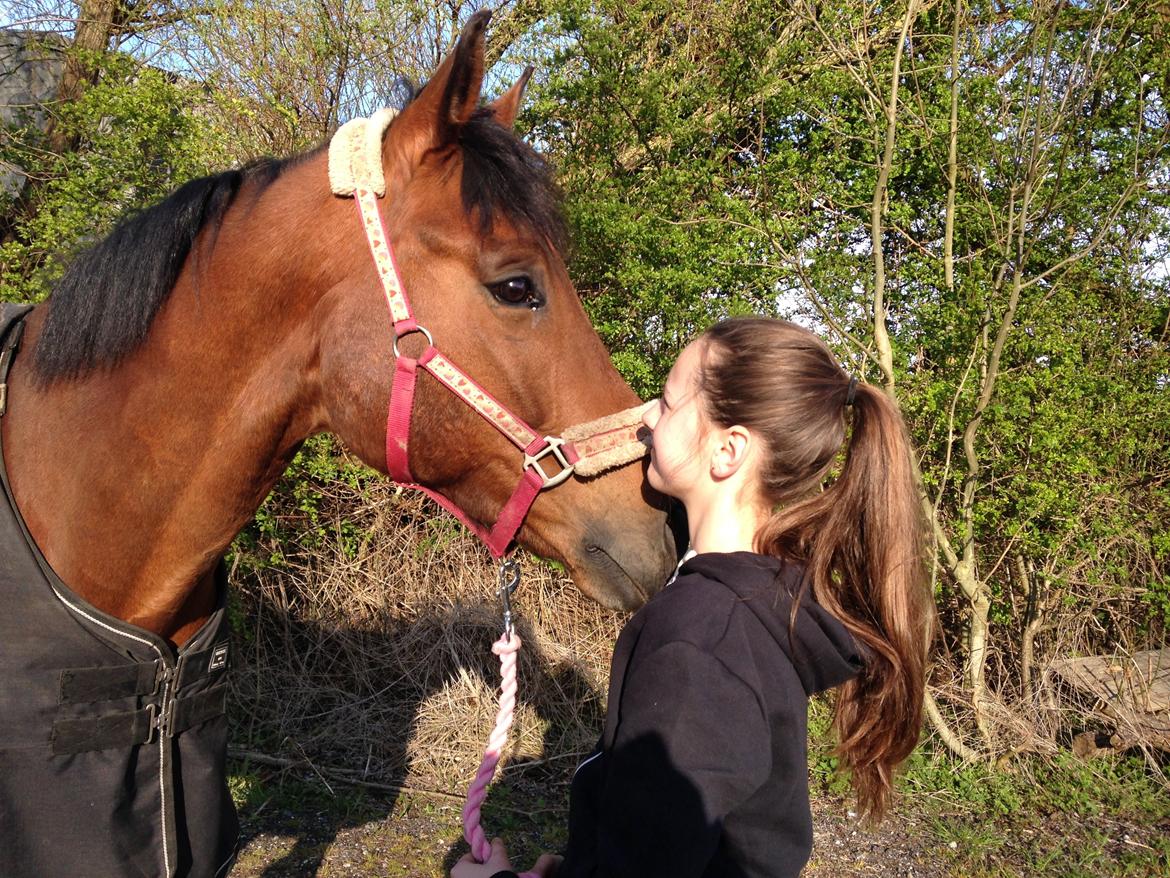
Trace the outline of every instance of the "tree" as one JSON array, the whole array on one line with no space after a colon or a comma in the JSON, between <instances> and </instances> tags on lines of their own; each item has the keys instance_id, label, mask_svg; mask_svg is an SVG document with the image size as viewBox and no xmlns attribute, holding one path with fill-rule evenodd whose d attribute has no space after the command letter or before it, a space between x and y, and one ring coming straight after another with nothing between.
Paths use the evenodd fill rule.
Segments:
<instances>
[{"instance_id":1,"label":"tree","mask_svg":"<svg viewBox=\"0 0 1170 878\"><path fill-rule=\"evenodd\" d=\"M1166 20L1154 11L1110 4L913 2L881 7L735 2L683 6L648 0L633 4L562 3L556 7L564 38L535 114L537 130L562 167L578 244L574 269L618 361L651 394L680 346L712 318L746 309L799 317L832 337L849 368L883 384L908 417L920 448L924 506L936 540L935 570L945 628L938 682L954 668L960 683L936 690L966 719L958 731L945 729L944 712L932 704L935 721L958 751L993 753L1016 748L1021 716L1036 719L1036 642L1047 653L1133 646L1164 631L1167 454L1166 207Z\"/></svg>"},{"instance_id":2,"label":"tree","mask_svg":"<svg viewBox=\"0 0 1170 878\"><path fill-rule=\"evenodd\" d=\"M129 212L156 201L187 178L268 154L287 155L318 145L342 122L387 104L401 104L437 64L464 21L483 2L407 2L370 4L356 0L300 0L276 5L252 0L83 0L76 4L52 0L19 0L12 17L29 26L67 25L72 32L64 50L65 64L55 99L41 108L48 122L33 117L5 132L0 160L22 169L29 180L15 198L0 201L0 296L35 299L45 296L69 255ZM496 57L521 34L541 5L522 0L509 7L500 24L511 36L496 42Z\"/></svg>"},{"instance_id":3,"label":"tree","mask_svg":"<svg viewBox=\"0 0 1170 878\"><path fill-rule=\"evenodd\" d=\"M10 223L8 239L0 246L0 298L11 300L39 300L46 295L72 252L106 230L125 213L150 203L185 180L206 171L206 143L196 117L187 113L193 95L188 87L120 55L101 57L99 80L74 101L56 108L53 131L74 144L62 154L45 147L46 131L35 124L26 124L0 145L0 161L23 168L32 183L6 205L0 200L0 212L7 208Z\"/></svg>"}]
</instances>

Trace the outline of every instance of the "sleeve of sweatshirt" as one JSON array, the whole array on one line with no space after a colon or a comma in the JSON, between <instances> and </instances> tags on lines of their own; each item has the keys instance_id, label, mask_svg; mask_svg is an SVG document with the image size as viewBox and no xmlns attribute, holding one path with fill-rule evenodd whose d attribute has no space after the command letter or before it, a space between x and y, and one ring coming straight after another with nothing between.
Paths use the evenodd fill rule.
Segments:
<instances>
[{"instance_id":1,"label":"sleeve of sweatshirt","mask_svg":"<svg viewBox=\"0 0 1170 878\"><path fill-rule=\"evenodd\" d=\"M682 878L701 875L717 850L724 817L756 791L769 776L771 768L770 730L756 692L718 660L690 643L674 641L630 662L621 697L619 722L599 806L597 877L604 878L659 876Z\"/></svg>"}]
</instances>

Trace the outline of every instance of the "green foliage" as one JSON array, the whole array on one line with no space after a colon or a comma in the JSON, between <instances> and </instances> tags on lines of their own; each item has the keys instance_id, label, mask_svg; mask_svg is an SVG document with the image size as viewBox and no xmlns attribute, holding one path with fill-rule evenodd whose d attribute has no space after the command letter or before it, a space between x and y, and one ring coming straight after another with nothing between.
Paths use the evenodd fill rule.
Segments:
<instances>
[{"instance_id":1,"label":"green foliage","mask_svg":"<svg viewBox=\"0 0 1170 878\"><path fill-rule=\"evenodd\" d=\"M952 805L958 804L982 816L1002 818L1010 817L1021 809L1021 803L1035 792L1008 773L996 771L983 764L961 764L948 755L926 747L920 747L910 756L899 785L905 790L915 792L930 791Z\"/></svg>"},{"instance_id":2,"label":"green foliage","mask_svg":"<svg viewBox=\"0 0 1170 878\"><path fill-rule=\"evenodd\" d=\"M933 738L927 737L904 765L895 783L902 798L893 809L899 816L911 812L930 829L930 839L919 839L915 845L937 845L953 874L987 876L1035 875L1053 878L1160 875L1170 863L1170 841L1155 831L1129 844L1122 827L1163 826L1170 818L1170 791L1142 755L1118 754L1085 761L1063 752L1055 755L1026 754L996 766L958 761ZM819 697L809 704L809 770L812 795L840 802L836 812L846 810L853 796L832 752L830 702Z\"/></svg>"},{"instance_id":3,"label":"green foliage","mask_svg":"<svg viewBox=\"0 0 1170 878\"><path fill-rule=\"evenodd\" d=\"M555 5L569 41L556 55L528 116L535 120L534 136L555 157L566 194L566 208L574 234L573 270L597 328L614 352L615 362L641 395L654 395L678 352L690 338L724 312L750 311L774 297L772 272L759 261L761 231L752 227L761 218L736 191L755 189L762 181L756 162L738 143L740 125L758 102L755 57L766 50L768 32L755 27L775 9L770 3L750 4L746 19L727 4L713 4L699 14L659 0L620 7L569 2ZM722 27L731 30L727 41L712 38Z\"/></svg>"},{"instance_id":4,"label":"green foliage","mask_svg":"<svg viewBox=\"0 0 1170 878\"><path fill-rule=\"evenodd\" d=\"M901 787L926 808L928 821L937 837L944 842L955 874L992 875L1085 876L1139 876L1163 874L1170 861L1170 842L1157 833L1138 841L1129 839L1127 826L1162 825L1170 816L1168 792L1141 756L1111 756L1084 762L1067 754L1053 757L1021 756L997 770L981 765L959 763L950 757L921 747L909 762Z\"/></svg>"},{"instance_id":5,"label":"green foliage","mask_svg":"<svg viewBox=\"0 0 1170 878\"><path fill-rule=\"evenodd\" d=\"M1100 638L1081 648L1105 650L1136 635L1156 643L1166 628L1165 552L1154 545L1170 521L1170 422L1167 252L1170 248L1166 143L1167 29L1154 11L1134 8L1106 15L1099 4L1012 3L1008 20L983 3L966 4L959 40L953 287L946 284L944 258L954 5L930 6L915 23L902 60L898 118L881 241L897 394L921 453L925 487L954 546L973 541L976 573L992 589L992 623L1016 628L1025 602L1010 571L1020 558L1056 607L1071 588L1075 604L1098 615ZM661 0L615 3L559 0L551 63L527 117L560 170L576 242L571 270L619 369L642 395L655 394L680 347L712 321L745 310L793 317L825 333L851 369L873 379L871 206L888 122L885 108L904 5L788 8L747 0L683 6ZM975 417L998 330L1015 296L986 409ZM976 491L965 497L969 471L961 435L973 423ZM963 618L965 601L954 597L956 618Z\"/></svg>"},{"instance_id":6,"label":"green foliage","mask_svg":"<svg viewBox=\"0 0 1170 878\"><path fill-rule=\"evenodd\" d=\"M833 754L835 744L832 731L832 716L830 703L824 698L815 698L810 701L809 710L809 765L810 789L815 792L848 799L852 789L849 777L845 774L838 757Z\"/></svg>"},{"instance_id":7,"label":"green foliage","mask_svg":"<svg viewBox=\"0 0 1170 878\"><path fill-rule=\"evenodd\" d=\"M351 820L357 822L383 815L385 810L376 798L363 789L337 784L336 788L323 784L317 776L306 770L303 777L296 772L269 769L244 759L236 761L228 777L228 785L233 801L245 820L266 808L333 814L338 821Z\"/></svg>"},{"instance_id":8,"label":"green foliage","mask_svg":"<svg viewBox=\"0 0 1170 878\"><path fill-rule=\"evenodd\" d=\"M236 560L249 570L286 564L285 552L290 549L310 553L327 543L339 548L350 558L356 557L360 543L369 536L337 508L338 487L343 488L346 498L361 497L364 486L381 477L356 459L344 453L334 438L325 433L308 439L291 461L285 473L261 506L253 520L237 538L233 545ZM455 524L442 517L436 520L436 528L452 528Z\"/></svg>"},{"instance_id":9,"label":"green foliage","mask_svg":"<svg viewBox=\"0 0 1170 878\"><path fill-rule=\"evenodd\" d=\"M61 105L56 112L58 131L77 141L77 148L58 155L46 150L46 134L33 124L25 124L0 141L0 162L22 167L32 183L24 194L33 204L0 203L0 215L8 214L14 221L12 238L0 245L0 300L39 301L47 295L73 253L107 233L119 219L166 196L175 187L205 170L209 149L198 120L191 110L193 88L119 54L100 54L87 60L100 71L96 82L78 101Z\"/></svg>"},{"instance_id":10,"label":"green foliage","mask_svg":"<svg viewBox=\"0 0 1170 878\"><path fill-rule=\"evenodd\" d=\"M228 778L229 791L236 808L245 812L249 812L255 809L270 798L260 774L254 770L244 770L231 774Z\"/></svg>"}]
</instances>

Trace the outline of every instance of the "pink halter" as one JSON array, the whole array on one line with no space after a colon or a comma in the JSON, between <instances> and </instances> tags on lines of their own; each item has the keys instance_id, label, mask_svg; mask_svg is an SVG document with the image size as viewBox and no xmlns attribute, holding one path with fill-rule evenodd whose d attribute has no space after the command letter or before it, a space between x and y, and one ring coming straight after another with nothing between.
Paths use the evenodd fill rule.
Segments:
<instances>
[{"instance_id":1,"label":"pink halter","mask_svg":"<svg viewBox=\"0 0 1170 878\"><path fill-rule=\"evenodd\" d=\"M385 189L381 165L381 139L394 114L385 109L370 119L354 119L339 130L330 145L330 176L334 193L354 197L393 320L395 365L386 429L386 461L389 474L394 481L422 491L460 520L482 539L494 557L503 558L540 491L561 484L577 471L585 476L639 458L647 451L636 435L643 405L567 430L566 437L542 436L479 385L435 347L431 334L415 320L396 264L377 201ZM494 525L489 529L473 520L447 498L415 481L409 469L408 447L418 369L427 371L492 425L523 453L520 479ZM417 331L426 338L427 346L416 359L400 354L398 340ZM551 474L545 469L551 459L558 467Z\"/></svg>"}]
</instances>

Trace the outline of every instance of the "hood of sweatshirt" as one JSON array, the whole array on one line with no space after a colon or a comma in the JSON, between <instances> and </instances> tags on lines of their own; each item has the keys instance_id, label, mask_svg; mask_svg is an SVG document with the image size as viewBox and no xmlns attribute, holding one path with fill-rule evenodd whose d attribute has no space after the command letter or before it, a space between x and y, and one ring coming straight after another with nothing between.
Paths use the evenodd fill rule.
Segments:
<instances>
[{"instance_id":1,"label":"hood of sweatshirt","mask_svg":"<svg viewBox=\"0 0 1170 878\"><path fill-rule=\"evenodd\" d=\"M861 652L851 636L840 622L817 604L810 592L801 597L794 627L791 623L792 598L798 591L803 570L800 566L774 557L747 552L697 554L684 562L679 571L680 577L692 572L721 583L738 596L757 617L790 659L808 695L828 690L856 676L862 668Z\"/></svg>"}]
</instances>

